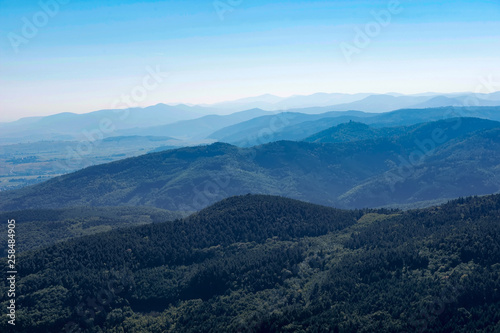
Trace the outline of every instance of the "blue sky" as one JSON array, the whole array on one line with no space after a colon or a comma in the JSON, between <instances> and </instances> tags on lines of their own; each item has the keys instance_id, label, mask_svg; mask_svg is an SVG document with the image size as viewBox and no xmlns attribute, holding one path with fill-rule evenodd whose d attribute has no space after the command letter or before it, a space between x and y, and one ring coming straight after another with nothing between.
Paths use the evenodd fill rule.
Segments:
<instances>
[{"instance_id":1,"label":"blue sky","mask_svg":"<svg viewBox=\"0 0 500 333\"><path fill-rule=\"evenodd\" d=\"M389 24L382 26L369 39L369 44L357 49L348 62L340 45L353 45L357 29L363 30L375 20L372 12L386 11L391 1L282 1L241 0L151 1L62 0L52 16L44 14L40 3L53 3L59 0L33 1L0 1L0 121L11 120L22 117L67 112L81 113L116 106L116 100L142 86L149 69L157 68L169 74L136 103L143 106L159 103L208 103L268 93L284 96L322 92L356 93L361 92L399 92L404 93L474 91L482 78L492 75L500 80L500 1L399 1L402 11L391 15ZM34 23L36 19L40 26L34 36L22 34L25 21ZM214 5L227 9L221 16ZM16 53L11 40L18 41Z\"/></svg>"}]
</instances>

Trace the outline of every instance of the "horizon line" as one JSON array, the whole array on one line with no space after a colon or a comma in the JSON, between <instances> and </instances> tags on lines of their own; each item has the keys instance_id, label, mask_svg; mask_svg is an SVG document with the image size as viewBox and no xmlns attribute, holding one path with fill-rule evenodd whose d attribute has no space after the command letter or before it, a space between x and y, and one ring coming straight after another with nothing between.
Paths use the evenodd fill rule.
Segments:
<instances>
[{"instance_id":1,"label":"horizon line","mask_svg":"<svg viewBox=\"0 0 500 333\"><path fill-rule=\"evenodd\" d=\"M362 100L370 96L379 95L384 95L396 97L409 96L414 96L430 94L441 95L460 95L464 94L481 95L488 95L498 93L500 93L500 90L486 93L468 91L458 92L436 92L430 91L406 94L393 91L383 93L363 92L346 93L338 92L317 92L310 94L294 94L286 96L281 96L269 93L236 98L237 99L224 100L213 103L196 103L198 104L182 102L163 102L147 105L123 108L104 108L96 110L78 113L76 112L61 112L42 115L27 116L18 118L11 120L0 120L0 124L5 124L14 122L25 119L42 118L64 114L84 115L96 112L111 110L122 110L143 109L159 105L177 106L198 107L208 108L213 107L219 104L230 103L236 103L241 100L270 96L285 99L296 97L306 97L321 94L357 95L364 94L369 95L359 100ZM323 106L313 106L293 107L286 109L269 110L261 109L266 111L285 111L293 109L297 109L313 107L326 107L344 104L355 103L354 102L341 103ZM228 114L255 109L260 109L257 107L243 110L234 110ZM281 101L276 102L267 102L272 105L280 103ZM392 96L396 94L401 96ZM245 102L241 102L243 105Z\"/></svg>"}]
</instances>

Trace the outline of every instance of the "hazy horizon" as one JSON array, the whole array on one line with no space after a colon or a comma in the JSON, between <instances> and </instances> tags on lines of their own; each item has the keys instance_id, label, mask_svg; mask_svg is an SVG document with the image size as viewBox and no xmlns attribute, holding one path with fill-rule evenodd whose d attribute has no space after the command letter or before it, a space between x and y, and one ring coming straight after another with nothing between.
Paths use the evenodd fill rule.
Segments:
<instances>
[{"instance_id":1,"label":"hazy horizon","mask_svg":"<svg viewBox=\"0 0 500 333\"><path fill-rule=\"evenodd\" d=\"M480 87L481 80L490 77L498 85L498 63L500 51L500 4L489 1L446 1L438 3L431 1L300 1L212 1L191 3L183 1L111 1L55 0L12 2L0 0L0 67L1 121L65 112L82 113L94 110L154 105L160 103L208 104L270 93L277 96L308 95L321 91L345 93L373 92L378 93L393 92L412 94L434 91L449 93L460 91L491 92ZM136 96L129 105L124 105L124 96Z\"/></svg>"},{"instance_id":2,"label":"hazy horizon","mask_svg":"<svg viewBox=\"0 0 500 333\"><path fill-rule=\"evenodd\" d=\"M398 95L405 96L428 95L434 95L438 96L449 95L460 95L475 94L472 92L421 92L413 94L403 94L393 91L391 92L380 93L364 92L349 93L327 92L318 92L308 95L295 94L287 96L279 96L272 94L264 94L256 96L244 96L233 100L223 100L212 103L203 103L197 104L178 102L180 103L175 103L161 102L149 105L143 105L138 108L145 108L154 106L159 104L163 104L172 106L185 105L194 107L199 106L208 108L217 106L217 104L236 102L241 100L250 99L258 99L259 97L268 95L282 99L285 99L293 97L310 96L318 94L337 94L354 95L358 94L377 95ZM105 110L107 109L101 109L97 110L82 110L79 112L70 111L42 114L9 119L5 118L0 115L0 123L7 123L16 121L21 119L30 118L51 116L63 113L84 114ZM222 109L218 112L208 113L205 115L216 114L223 115L241 111L250 110L242 107L242 109L230 110L229 112ZM287 108L280 108L279 110L287 111ZM305 106L305 108L309 107L318 106L320 105L313 105L309 106ZM494 91L491 93L499 93L500 91ZM267 110L270 111L274 111L277 109ZM297 109L293 107L289 109ZM124 108L116 108L119 109L126 109ZM381 111L384 112L391 112L389 111ZM378 113L377 111L372 113Z\"/></svg>"}]
</instances>

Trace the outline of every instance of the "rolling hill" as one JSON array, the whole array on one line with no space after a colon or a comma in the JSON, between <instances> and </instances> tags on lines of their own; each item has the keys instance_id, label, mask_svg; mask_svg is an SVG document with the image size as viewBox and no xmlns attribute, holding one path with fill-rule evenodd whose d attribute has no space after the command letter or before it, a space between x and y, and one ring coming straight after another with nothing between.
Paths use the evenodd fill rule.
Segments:
<instances>
[{"instance_id":1,"label":"rolling hill","mask_svg":"<svg viewBox=\"0 0 500 333\"><path fill-rule=\"evenodd\" d=\"M16 299L16 332L183 332L423 332L494 332L500 327L500 248L498 241L500 234L500 196L461 198L437 207L403 212L391 209L343 211L284 198L258 195L246 195L226 199L182 220L151 224L83 237L19 255L17 288L20 292ZM0 306L7 308L7 293L1 293ZM8 332L8 322L0 321L0 330ZM8 288L8 280L2 279L2 287Z\"/></svg>"},{"instance_id":2,"label":"rolling hill","mask_svg":"<svg viewBox=\"0 0 500 333\"><path fill-rule=\"evenodd\" d=\"M302 139L323 129L345 122L374 116L374 115L358 111L350 111L340 112L333 111L317 114L310 114L298 112L286 112L269 116L263 116L251 119L247 121L223 128L211 134L207 138L212 139L245 147L281 140L292 139L290 140Z\"/></svg>"},{"instance_id":3,"label":"rolling hill","mask_svg":"<svg viewBox=\"0 0 500 333\"><path fill-rule=\"evenodd\" d=\"M499 177L500 173L500 155L496 153L500 148L500 129L488 130L466 140L456 140L436 149L423 163L412 163L408 160L400 160L400 164L385 173L370 178L338 197L339 201L348 207L367 206L371 207L385 205L391 202L395 204L402 204L440 198L450 198L473 193L477 194L500 193ZM424 151L415 150L415 154L419 154Z\"/></svg>"},{"instance_id":4,"label":"rolling hill","mask_svg":"<svg viewBox=\"0 0 500 333\"><path fill-rule=\"evenodd\" d=\"M327 205L343 207L370 207L394 204L408 204L424 201L470 195L494 193L500 188L500 180L497 176L500 163L500 124L489 120L470 118L454 118L403 128L403 134L352 142L330 143L316 143L281 141L250 148L240 148L223 143L165 151L91 167L32 186L12 191L0 192L0 210L16 210L30 208L55 208L88 205L93 206L149 206L178 211L195 211L226 197L248 193L257 193L279 195Z\"/></svg>"},{"instance_id":5,"label":"rolling hill","mask_svg":"<svg viewBox=\"0 0 500 333\"><path fill-rule=\"evenodd\" d=\"M319 132L339 124L354 121L378 127L388 127L413 125L419 123L459 117L473 117L500 121L500 107L438 107L440 108L416 109L406 109L378 114L373 114L361 112L328 112L317 115L313 115L290 113L285 113L257 118L224 128L212 134L209 138L243 147L247 147L256 144L262 144L278 140L286 140L301 141Z\"/></svg>"},{"instance_id":6,"label":"rolling hill","mask_svg":"<svg viewBox=\"0 0 500 333\"><path fill-rule=\"evenodd\" d=\"M258 117L274 114L272 112L260 110L261 109L253 109L234 113L228 115L208 115L194 119L180 121L170 124L141 128L129 129L117 131L116 135L136 135L161 136L166 135L185 140L202 140L212 133L222 128L229 126Z\"/></svg>"},{"instance_id":7,"label":"rolling hill","mask_svg":"<svg viewBox=\"0 0 500 333\"><path fill-rule=\"evenodd\" d=\"M382 129L371 127L368 125L361 123L349 121L351 122L340 124L315 134L305 139L306 142L325 143L333 143L348 142L368 140L378 138L387 137L393 135L404 133L405 127L384 128Z\"/></svg>"},{"instance_id":8,"label":"rolling hill","mask_svg":"<svg viewBox=\"0 0 500 333\"><path fill-rule=\"evenodd\" d=\"M415 105L429 100L429 96L396 96L384 94L378 95L370 95L360 100L349 103L334 105L331 107L335 110L341 111L356 110L362 110L366 112L373 112L377 113L382 112L386 112L401 109L410 108Z\"/></svg>"},{"instance_id":9,"label":"rolling hill","mask_svg":"<svg viewBox=\"0 0 500 333\"><path fill-rule=\"evenodd\" d=\"M18 253L42 247L46 247L62 241L82 236L95 234L116 229L153 223L170 221L187 216L191 212L174 212L148 207L73 207L64 209L32 209L0 213L0 219L7 221L12 219L16 220L16 252ZM8 249L6 243L0 248L2 255L6 255Z\"/></svg>"}]
</instances>

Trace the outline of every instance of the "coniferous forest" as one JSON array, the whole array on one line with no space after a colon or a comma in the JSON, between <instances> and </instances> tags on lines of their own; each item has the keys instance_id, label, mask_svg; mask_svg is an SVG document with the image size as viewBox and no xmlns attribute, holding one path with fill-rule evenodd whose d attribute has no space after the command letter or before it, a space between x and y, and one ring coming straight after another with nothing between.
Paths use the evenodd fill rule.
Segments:
<instances>
[{"instance_id":1,"label":"coniferous forest","mask_svg":"<svg viewBox=\"0 0 500 333\"><path fill-rule=\"evenodd\" d=\"M226 199L186 218L168 222L153 223L81 237L18 255L17 308L18 323L15 331L24 332L499 332L500 325L500 195L462 198L432 208L404 211L390 209L340 210L280 197L257 195L244 195ZM2 293L1 308L7 307L7 297ZM1 322L1 332L10 330L6 322Z\"/></svg>"}]
</instances>

